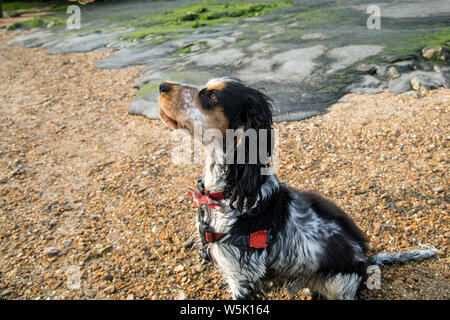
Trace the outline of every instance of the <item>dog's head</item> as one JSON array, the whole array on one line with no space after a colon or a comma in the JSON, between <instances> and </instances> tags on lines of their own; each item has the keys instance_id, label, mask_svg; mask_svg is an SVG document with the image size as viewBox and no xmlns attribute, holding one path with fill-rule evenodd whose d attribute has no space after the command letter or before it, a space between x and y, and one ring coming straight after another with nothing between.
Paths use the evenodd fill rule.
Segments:
<instances>
[{"instance_id":1,"label":"dog's head","mask_svg":"<svg viewBox=\"0 0 450 320\"><path fill-rule=\"evenodd\" d=\"M242 132L246 132L251 129L258 134L263 128L268 136L267 156L270 156L272 147L271 138L272 116L272 106L271 99L263 93L239 80L231 78L221 78L210 80L204 87L198 87L166 81L161 84L159 90L160 115L163 121L171 127L187 129L194 136L194 129L198 124L204 130L214 129L219 131L226 138L228 129ZM236 202L238 208L242 209L244 202L246 207L251 205L256 201L257 193L265 179L260 172L261 167L268 166L260 161L259 152L255 163L249 161L250 155L255 149L259 149L259 139L255 148L251 149L250 142L245 144L245 162L235 161L231 164L226 164L226 182L228 191L231 196L232 203ZM231 146L235 149L241 142L238 135L234 135L232 143L225 141L222 146L226 155ZM246 135L240 135L246 139Z\"/></svg>"},{"instance_id":2,"label":"dog's head","mask_svg":"<svg viewBox=\"0 0 450 320\"><path fill-rule=\"evenodd\" d=\"M204 87L196 87L184 84L166 81L161 84L159 90L160 115L163 121L170 126L174 128L184 128L189 130L193 135L193 129L195 124L201 125L206 129L218 129L225 135L227 129L250 128L255 129L270 128L272 123L271 100L263 93L247 85L239 80L231 78L211 79Z\"/></svg>"}]
</instances>

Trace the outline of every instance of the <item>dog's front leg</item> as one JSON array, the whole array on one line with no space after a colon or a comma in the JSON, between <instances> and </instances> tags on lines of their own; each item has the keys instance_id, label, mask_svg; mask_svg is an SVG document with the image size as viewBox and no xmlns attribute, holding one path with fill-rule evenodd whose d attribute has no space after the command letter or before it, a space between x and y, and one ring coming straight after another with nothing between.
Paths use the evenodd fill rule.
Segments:
<instances>
[{"instance_id":1,"label":"dog's front leg","mask_svg":"<svg viewBox=\"0 0 450 320\"><path fill-rule=\"evenodd\" d=\"M257 299L257 296L260 291L261 286L260 282L250 282L246 280L240 281L233 279L227 279L227 283L228 283L232 299L235 300L248 300Z\"/></svg>"},{"instance_id":2,"label":"dog's front leg","mask_svg":"<svg viewBox=\"0 0 450 320\"><path fill-rule=\"evenodd\" d=\"M265 262L267 256L266 252L261 253L253 252L248 252L242 253L239 248L229 245L224 244L220 245L215 245L211 247L210 253L217 267L218 267L229 287L232 299L256 299L261 289L261 280L264 276L266 271Z\"/></svg>"}]
</instances>

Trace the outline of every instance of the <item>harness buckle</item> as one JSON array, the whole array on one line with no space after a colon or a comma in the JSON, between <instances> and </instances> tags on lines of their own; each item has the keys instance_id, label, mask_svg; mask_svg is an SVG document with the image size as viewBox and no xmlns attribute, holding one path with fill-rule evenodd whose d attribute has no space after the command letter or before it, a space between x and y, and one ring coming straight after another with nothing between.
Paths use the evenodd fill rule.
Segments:
<instances>
[{"instance_id":1,"label":"harness buckle","mask_svg":"<svg viewBox=\"0 0 450 320\"><path fill-rule=\"evenodd\" d=\"M257 231L249 234L249 247L258 248L266 248L268 245L268 235L269 231L267 230L259 230Z\"/></svg>"}]
</instances>

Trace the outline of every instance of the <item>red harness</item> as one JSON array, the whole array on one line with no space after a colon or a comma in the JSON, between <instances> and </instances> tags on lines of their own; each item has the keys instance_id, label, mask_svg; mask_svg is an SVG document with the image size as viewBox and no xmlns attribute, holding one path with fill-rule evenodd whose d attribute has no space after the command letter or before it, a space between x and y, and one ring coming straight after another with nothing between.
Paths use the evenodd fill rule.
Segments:
<instances>
[{"instance_id":1,"label":"red harness","mask_svg":"<svg viewBox=\"0 0 450 320\"><path fill-rule=\"evenodd\" d=\"M203 222L201 222L200 232L204 234L204 240L208 243L219 241L227 235L230 236L224 239L234 244L243 245L259 249L268 247L268 240L269 230L259 230L247 235L236 236L231 234L210 232L210 227ZM188 193L192 198L196 207L200 209L201 205L204 204L212 209L220 211L221 207L220 201L225 198L224 192L209 192L203 188L199 188L199 192L189 188Z\"/></svg>"}]
</instances>

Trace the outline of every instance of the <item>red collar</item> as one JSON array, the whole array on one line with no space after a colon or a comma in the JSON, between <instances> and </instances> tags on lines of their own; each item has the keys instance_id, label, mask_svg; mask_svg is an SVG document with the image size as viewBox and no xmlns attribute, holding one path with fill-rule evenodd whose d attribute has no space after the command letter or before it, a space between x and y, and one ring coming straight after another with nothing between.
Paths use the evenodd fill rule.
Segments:
<instances>
[{"instance_id":1,"label":"red collar","mask_svg":"<svg viewBox=\"0 0 450 320\"><path fill-rule=\"evenodd\" d=\"M223 191L213 192L209 192L205 190L204 191L205 195L206 195L216 201L224 200L225 196Z\"/></svg>"},{"instance_id":2,"label":"red collar","mask_svg":"<svg viewBox=\"0 0 450 320\"><path fill-rule=\"evenodd\" d=\"M197 192L192 189L188 188L188 193L192 198L196 207L198 208L203 203L207 205L211 208L217 210L221 209L221 205L219 201L224 199L224 192L221 191L217 192L209 192L204 189L199 192Z\"/></svg>"},{"instance_id":3,"label":"red collar","mask_svg":"<svg viewBox=\"0 0 450 320\"><path fill-rule=\"evenodd\" d=\"M215 192L211 192L207 191L203 183L202 179L198 179L197 184L197 192L192 189L188 188L188 193L193 199L195 205L198 209L202 203L206 204L211 208L216 210L220 210L221 206L219 201L224 200L226 194L222 191Z\"/></svg>"}]
</instances>

